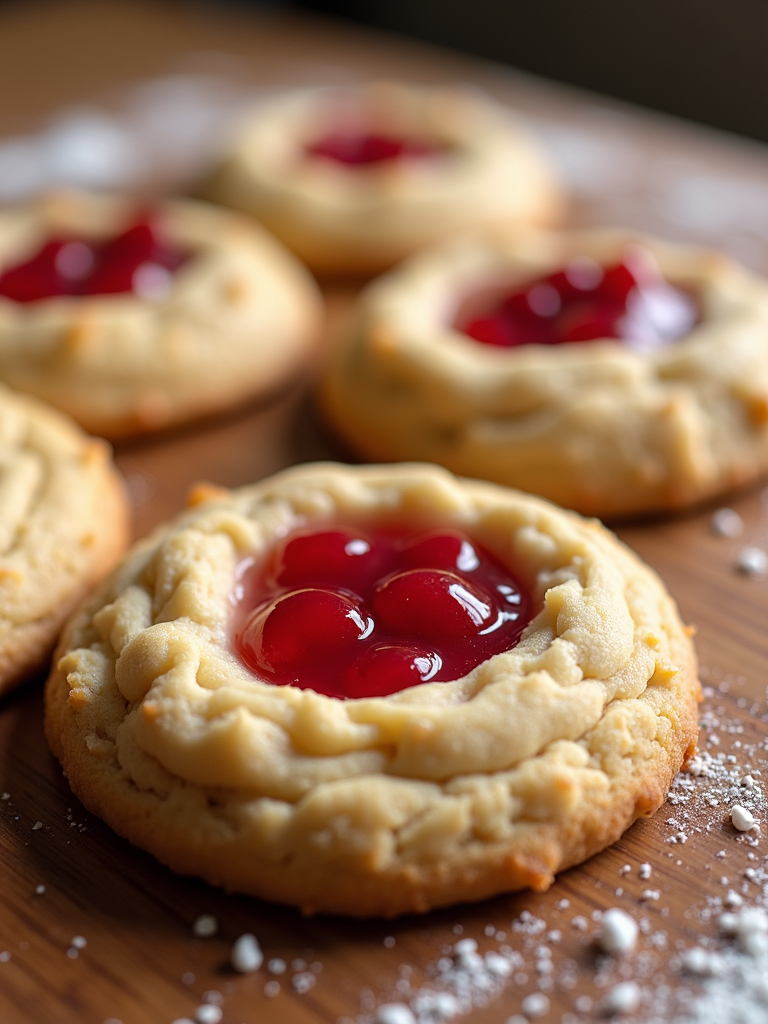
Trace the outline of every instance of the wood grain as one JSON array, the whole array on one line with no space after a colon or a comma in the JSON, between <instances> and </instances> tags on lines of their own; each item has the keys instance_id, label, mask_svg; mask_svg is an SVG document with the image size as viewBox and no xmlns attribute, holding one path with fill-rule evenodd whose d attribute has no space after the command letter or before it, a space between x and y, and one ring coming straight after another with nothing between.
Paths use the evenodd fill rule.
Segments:
<instances>
[{"instance_id":1,"label":"wood grain","mask_svg":"<svg viewBox=\"0 0 768 1024\"><path fill-rule=\"evenodd\" d=\"M548 894L511 896L392 923L302 918L297 912L234 895L173 875L84 811L72 796L42 738L40 685L34 684L2 702L0 711L0 1021L4 1024L165 1023L193 1015L206 990L221 993L224 1024L315 1024L355 1018L391 997L398 975L418 987L459 931L487 949L506 941L523 955L524 965L485 1008L476 1004L470 1019L495 1024L520 1011L522 997L539 988L536 948L548 944L554 967L546 1021L591 1021L597 1011L574 1012L578 995L598 999L605 986L625 976L640 981L644 1002L632 1019L673 1020L677 1002L694 999L698 984L674 968L676 950L715 930L697 914L710 897L722 897L727 885L741 888L745 867L762 864L763 852L733 831L724 806L688 819L686 844L669 843L676 829L666 821L688 810L666 806L651 820L638 822L614 848L562 876ZM319 23L274 16L218 18L175 5L61 3L5 8L0 15L0 131L31 131L56 109L77 102L112 103L127 82L170 71L182 55L205 49L243 58L254 83L287 83L301 76L388 75L425 80L472 80L539 119L588 134L598 122L640 142L629 182L582 194L572 213L576 224L611 218L685 237L692 235L691 225L674 230L659 203L658 170L675 161L747 181L760 181L768 165L763 149L660 118L616 107L482 63L407 43ZM733 497L730 503L744 518L745 534L736 542L713 536L709 508L679 518L621 525L618 533L660 572L677 598L685 619L696 624L710 726L702 745L765 772L768 582L739 575L732 566L740 544L768 542L768 513L760 487ZM315 420L305 379L270 403L161 437L122 444L116 454L134 496L137 536L180 509L190 484L201 478L232 486L253 481L294 462L344 455ZM593 943L593 912L616 904L650 923L636 954L615 965L598 965ZM257 934L268 958L282 958L289 966L285 974L236 976L227 965L231 943L246 930ZM511 928L525 910L563 934L558 943ZM327 285L331 321L338 322L355 294L349 286ZM292 985L300 961L321 966L314 987L302 995ZM191 924L200 913L214 913L221 926L209 939L193 938ZM642 861L654 868L650 882L637 876ZM281 985L277 996L264 994L269 979ZM642 900L647 888L660 891L659 900ZM82 950L71 946L74 935L88 940ZM760 266L764 251L753 245L754 264ZM505 931L505 941L486 934ZM585 931L572 922L584 916Z\"/></svg>"}]
</instances>

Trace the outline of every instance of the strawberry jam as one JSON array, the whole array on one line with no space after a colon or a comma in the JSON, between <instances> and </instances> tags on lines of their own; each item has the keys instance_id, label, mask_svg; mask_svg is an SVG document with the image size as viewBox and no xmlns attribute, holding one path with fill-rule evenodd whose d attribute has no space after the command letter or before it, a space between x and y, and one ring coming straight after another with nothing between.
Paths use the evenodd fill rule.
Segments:
<instances>
[{"instance_id":1,"label":"strawberry jam","mask_svg":"<svg viewBox=\"0 0 768 1024\"><path fill-rule=\"evenodd\" d=\"M106 240L96 241L62 237L50 239L29 259L0 273L0 295L20 303L26 303L57 296L79 296L133 293L141 298L156 300L164 298L171 286L173 272L187 259L187 255L159 238L155 227L149 219L141 219L117 236Z\"/></svg>"},{"instance_id":2,"label":"strawberry jam","mask_svg":"<svg viewBox=\"0 0 768 1024\"><path fill-rule=\"evenodd\" d=\"M576 259L557 272L526 284L508 293L477 315L456 322L458 329L481 344L502 347L513 347L529 344L549 345L584 342L600 339L619 339L630 347L645 351L686 334L700 319L697 303L691 294L669 284L661 275L651 254L637 246L630 246L619 263L604 267L589 259Z\"/></svg>"},{"instance_id":3,"label":"strawberry jam","mask_svg":"<svg viewBox=\"0 0 768 1024\"><path fill-rule=\"evenodd\" d=\"M438 152L440 147L425 140L400 138L387 135L371 133L348 134L339 132L331 132L310 145L304 150L309 157L328 159L349 166L367 166L397 161L402 159L429 157Z\"/></svg>"},{"instance_id":4,"label":"strawberry jam","mask_svg":"<svg viewBox=\"0 0 768 1024\"><path fill-rule=\"evenodd\" d=\"M458 531L447 529L418 533L365 531L335 525L327 528L300 528L283 539L262 563L246 565L236 594L235 648L241 659L260 678L271 683L311 689L335 698L384 696L427 681L445 681L460 678L483 661L515 646L530 617L530 600L508 570L489 553Z\"/></svg>"}]
</instances>

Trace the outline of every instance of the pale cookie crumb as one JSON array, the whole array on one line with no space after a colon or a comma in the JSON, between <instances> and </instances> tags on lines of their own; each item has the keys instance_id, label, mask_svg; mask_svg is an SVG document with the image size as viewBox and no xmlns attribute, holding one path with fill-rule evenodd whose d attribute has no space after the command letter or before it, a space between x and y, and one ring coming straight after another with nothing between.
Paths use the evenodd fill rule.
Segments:
<instances>
[{"instance_id":1,"label":"pale cookie crumb","mask_svg":"<svg viewBox=\"0 0 768 1024\"><path fill-rule=\"evenodd\" d=\"M730 538L734 538L738 536L743 532L744 524L740 515L732 509L723 507L717 510L712 514L711 521L712 532L719 536Z\"/></svg>"},{"instance_id":2,"label":"pale cookie crumb","mask_svg":"<svg viewBox=\"0 0 768 1024\"><path fill-rule=\"evenodd\" d=\"M597 938L597 944L603 952L611 954L621 954L631 951L635 947L638 934L638 927L634 919L619 908L610 908L603 916L601 928Z\"/></svg>"},{"instance_id":3,"label":"pale cookie crumb","mask_svg":"<svg viewBox=\"0 0 768 1024\"><path fill-rule=\"evenodd\" d=\"M250 973L256 971L263 964L264 956L260 945L254 934L246 933L239 937L233 945L230 957L230 961L233 968L240 973Z\"/></svg>"}]
</instances>

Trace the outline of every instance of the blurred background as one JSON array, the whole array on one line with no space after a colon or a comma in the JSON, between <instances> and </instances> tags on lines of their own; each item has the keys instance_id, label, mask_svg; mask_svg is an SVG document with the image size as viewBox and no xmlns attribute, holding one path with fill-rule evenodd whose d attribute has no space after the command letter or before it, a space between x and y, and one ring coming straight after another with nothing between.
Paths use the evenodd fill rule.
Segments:
<instances>
[{"instance_id":1,"label":"blurred background","mask_svg":"<svg viewBox=\"0 0 768 1024\"><path fill-rule=\"evenodd\" d=\"M768 77L765 54L768 37L768 2L760 0L614 0L427 0L297 0L294 6L434 42L595 91L763 140L768 142Z\"/></svg>"}]
</instances>

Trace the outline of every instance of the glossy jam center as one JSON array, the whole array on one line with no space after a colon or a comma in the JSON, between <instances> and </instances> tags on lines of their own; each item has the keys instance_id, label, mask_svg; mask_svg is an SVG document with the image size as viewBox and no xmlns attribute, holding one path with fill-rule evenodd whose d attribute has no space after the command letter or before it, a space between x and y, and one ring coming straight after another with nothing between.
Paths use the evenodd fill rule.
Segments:
<instances>
[{"instance_id":1,"label":"glossy jam center","mask_svg":"<svg viewBox=\"0 0 768 1024\"><path fill-rule=\"evenodd\" d=\"M529 344L550 345L615 338L640 351L649 351L688 332L699 320L698 305L691 294L668 283L661 275L650 253L635 245L629 248L620 262L604 268L590 259L576 259L559 271L509 292L477 314L459 319L456 326L475 341L492 346L513 347Z\"/></svg>"},{"instance_id":2,"label":"glossy jam center","mask_svg":"<svg viewBox=\"0 0 768 1024\"><path fill-rule=\"evenodd\" d=\"M246 665L268 683L309 688L335 698L383 696L425 682L458 679L491 656L514 647L530 617L530 599L500 561L456 530L439 530L423 533L362 531L340 526L320 530L303 527L284 538L264 563L245 565L235 596L235 650Z\"/></svg>"},{"instance_id":3,"label":"glossy jam center","mask_svg":"<svg viewBox=\"0 0 768 1024\"><path fill-rule=\"evenodd\" d=\"M187 254L161 240L151 220L142 219L111 239L97 241L61 237L49 239L31 258L0 273L0 295L22 304L56 296L77 296L133 293L142 298L156 301L165 297L171 288L173 272L187 259Z\"/></svg>"},{"instance_id":4,"label":"glossy jam center","mask_svg":"<svg viewBox=\"0 0 768 1024\"><path fill-rule=\"evenodd\" d=\"M365 166L396 161L401 159L430 157L440 151L440 147L425 140L401 138L388 135L362 132L356 133L330 132L305 148L307 155L317 158L323 158L350 166Z\"/></svg>"}]
</instances>

